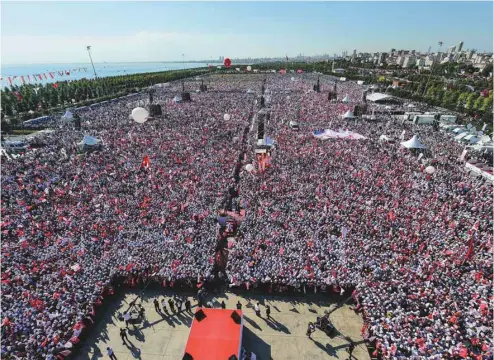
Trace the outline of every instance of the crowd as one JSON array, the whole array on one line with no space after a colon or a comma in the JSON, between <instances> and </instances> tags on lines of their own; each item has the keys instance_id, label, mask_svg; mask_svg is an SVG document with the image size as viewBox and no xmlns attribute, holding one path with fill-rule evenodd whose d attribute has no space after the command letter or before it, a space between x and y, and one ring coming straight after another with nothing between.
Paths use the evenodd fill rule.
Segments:
<instances>
[{"instance_id":1,"label":"crowd","mask_svg":"<svg viewBox=\"0 0 494 360\"><path fill-rule=\"evenodd\" d=\"M304 88L287 78L270 78L267 87L273 112L265 130L276 142L271 154L271 167L262 173L253 156L249 159L257 170L251 173L245 172L240 183L240 193L249 205L245 222L240 226L243 237L231 251L228 266L231 284L251 286L257 283L287 284L308 291L331 287L335 290L356 286L354 296L366 322L363 333L377 339L379 356L406 359L441 359L457 357L482 359L492 357L492 184L470 176L459 161L462 148L443 133L433 131L430 127L402 124L391 116L381 115L379 122L349 121L340 117L349 108L345 104L328 102L326 94L311 93L310 82ZM351 130L365 136L367 140L317 140L311 135L312 131L326 128ZM399 143L404 129L406 141L415 133L428 149L426 157L419 158L419 153L401 149ZM338 87L339 97L349 96L353 105L361 101L361 89L353 83L339 83ZM301 128L298 133L286 125L291 120L298 120ZM383 134L395 139L395 143L379 143L379 137ZM433 165L437 170L432 176L424 172L425 165Z\"/></svg>"},{"instance_id":2,"label":"crowd","mask_svg":"<svg viewBox=\"0 0 494 360\"><path fill-rule=\"evenodd\" d=\"M213 92L192 95L193 102L176 105L172 100L176 91L164 88L158 90L154 97L163 109L164 117L139 124L129 119L132 109L148 101L146 93L130 102L124 100L86 109L80 113L83 129L79 131L63 128L47 135L43 141L47 146L35 149L14 161L4 161L2 168L2 338L2 357L7 358L14 354L23 354L31 359L57 355L80 333L80 325L87 316L94 318L95 308L101 301L100 295L110 287L113 278L139 272L153 274L167 284L180 280L210 277L214 262L214 252L217 240L216 210L223 206L226 190L233 181L232 174L241 146L238 136L244 129L252 109L254 95ZM84 135L91 135L103 141L103 151L78 154L77 144ZM146 155L149 160L149 168L141 166ZM230 121L223 121L224 113L230 114Z\"/></svg>"},{"instance_id":3,"label":"crowd","mask_svg":"<svg viewBox=\"0 0 494 360\"><path fill-rule=\"evenodd\" d=\"M220 226L216 220L219 209L233 210L224 195L237 183L233 172L238 156L246 150L244 165L251 162L255 171L242 171L239 178L239 199L247 214L229 251L226 272L231 286L248 286L264 283L292 286L300 289L342 291L355 287L356 311L361 311L365 320L364 335L376 339L379 357L403 359L468 357L482 359L492 357L492 185L468 175L458 160L462 149L439 131L395 121L391 116L381 115L378 122L342 120L341 115L362 101L362 87L350 82L337 83L338 98L349 97L350 104L328 102L327 91L333 89L333 78L320 77L321 94L312 90L318 75L219 75L204 80L209 92L196 93L200 80L186 89L192 92L192 103L175 104L172 99L182 88L180 83L158 88L154 98L163 108L163 119L137 124L128 118L132 108L145 103L148 95L106 104L81 111L82 132L64 128L45 136L48 145L2 165L2 357L23 356L32 359L51 358L67 350L67 342L75 343L85 322L92 321L102 295L111 291L115 278L132 279L140 272L158 279L166 286L182 280L211 278ZM256 126L253 122L245 145L240 139L251 118L255 97L261 94L261 86L266 89L265 106L272 112L264 130L275 142L269 167L262 173L255 160ZM416 134L430 152L423 158L394 144L377 141L382 133L398 140L405 129L405 140ZM318 140L311 134L315 129L348 129L366 136L366 140ZM103 141L103 151L79 155L76 145L86 133ZM424 173L425 166L432 164L437 170L432 176ZM287 125L297 120L301 128L297 133ZM150 166L141 166L146 155Z\"/></svg>"}]
</instances>

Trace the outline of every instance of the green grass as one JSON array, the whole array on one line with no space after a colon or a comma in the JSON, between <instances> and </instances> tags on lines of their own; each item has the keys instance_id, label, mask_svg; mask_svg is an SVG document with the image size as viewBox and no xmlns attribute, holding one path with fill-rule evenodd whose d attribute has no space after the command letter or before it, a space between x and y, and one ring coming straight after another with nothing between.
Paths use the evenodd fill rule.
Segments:
<instances>
[{"instance_id":1,"label":"green grass","mask_svg":"<svg viewBox=\"0 0 494 360\"><path fill-rule=\"evenodd\" d=\"M40 131L36 129L18 129L16 130L11 130L13 131L9 134L12 135L26 135Z\"/></svg>"}]
</instances>

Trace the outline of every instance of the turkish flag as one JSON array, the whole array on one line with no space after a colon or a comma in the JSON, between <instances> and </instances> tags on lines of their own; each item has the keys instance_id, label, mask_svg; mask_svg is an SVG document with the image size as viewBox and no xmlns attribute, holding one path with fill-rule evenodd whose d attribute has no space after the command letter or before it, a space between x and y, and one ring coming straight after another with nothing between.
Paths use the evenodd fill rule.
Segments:
<instances>
[{"instance_id":1,"label":"turkish flag","mask_svg":"<svg viewBox=\"0 0 494 360\"><path fill-rule=\"evenodd\" d=\"M56 83L52 85L54 89L57 89L59 85L57 84L59 83Z\"/></svg>"},{"instance_id":2,"label":"turkish flag","mask_svg":"<svg viewBox=\"0 0 494 360\"><path fill-rule=\"evenodd\" d=\"M141 166L142 167L146 168L147 169L151 168L150 167L150 161L148 156L146 155L143 159Z\"/></svg>"},{"instance_id":3,"label":"turkish flag","mask_svg":"<svg viewBox=\"0 0 494 360\"><path fill-rule=\"evenodd\" d=\"M468 260L473 257L474 253L474 246L473 237L471 237L469 241L469 243L467 251L465 256L465 260Z\"/></svg>"}]
</instances>

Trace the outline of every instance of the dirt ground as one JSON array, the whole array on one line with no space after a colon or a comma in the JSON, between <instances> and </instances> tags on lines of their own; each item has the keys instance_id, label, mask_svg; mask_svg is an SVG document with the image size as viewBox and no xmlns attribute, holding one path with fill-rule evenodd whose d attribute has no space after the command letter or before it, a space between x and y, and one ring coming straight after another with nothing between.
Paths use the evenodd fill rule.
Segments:
<instances>
[{"instance_id":1,"label":"dirt ground","mask_svg":"<svg viewBox=\"0 0 494 360\"><path fill-rule=\"evenodd\" d=\"M306 336L307 326L310 321L315 322L316 318L337 305L322 294L301 297L263 296L258 295L241 296L231 293L224 293L213 298L209 295L216 307L220 307L221 301L225 301L227 308L234 309L238 300L242 303L244 315L243 347L257 355L257 359L266 360L277 360L326 359L330 358L349 359L347 349L350 337L357 345L351 359L366 360L370 358L360 333L362 326L362 319L352 311L348 305L344 305L331 313L330 318L337 331L337 335L331 338L319 330L312 334L312 340ZM142 359L147 360L178 360L182 359L187 341L192 318L190 314L185 313L163 316L154 311L153 298L167 299L175 294L169 290L162 290L146 290L139 301L145 309L146 320L135 327L129 324L128 338L135 347L123 345L119 335L119 329L125 327L124 323L118 320L117 311L124 312L130 302L136 298L137 292L129 292L118 297L108 308L105 315L98 323L94 330L84 343L77 359L107 359L106 347L111 346L118 360ZM270 304L272 320L266 320L264 304ZM260 302L262 317L257 317L253 308L256 302ZM194 297L188 296L191 300L194 313L197 302Z\"/></svg>"}]
</instances>

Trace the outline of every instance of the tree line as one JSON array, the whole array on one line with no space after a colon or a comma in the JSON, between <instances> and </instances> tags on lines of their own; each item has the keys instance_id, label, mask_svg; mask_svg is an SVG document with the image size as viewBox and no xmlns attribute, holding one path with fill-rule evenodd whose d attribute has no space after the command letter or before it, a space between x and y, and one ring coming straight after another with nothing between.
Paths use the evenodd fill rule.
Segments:
<instances>
[{"instance_id":1,"label":"tree line","mask_svg":"<svg viewBox=\"0 0 494 360\"><path fill-rule=\"evenodd\" d=\"M1 110L2 126L8 118L8 125L15 127L22 121L53 113L73 106L86 106L93 103L107 100L132 93L138 92L145 88L156 84L169 82L204 74L211 71L207 68L199 68L195 69L179 70L161 72L125 75L92 79L85 79L69 81L62 81L55 83L15 85L10 88L1 89Z\"/></svg>"}]
</instances>

